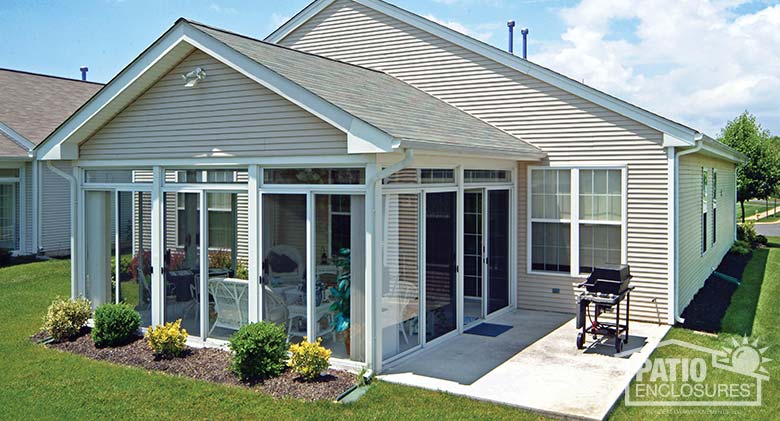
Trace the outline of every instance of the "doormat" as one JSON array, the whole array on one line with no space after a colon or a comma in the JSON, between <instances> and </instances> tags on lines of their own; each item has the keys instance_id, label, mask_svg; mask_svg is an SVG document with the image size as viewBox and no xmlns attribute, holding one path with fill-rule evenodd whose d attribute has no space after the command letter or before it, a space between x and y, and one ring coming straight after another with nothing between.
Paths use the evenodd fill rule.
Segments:
<instances>
[{"instance_id":1,"label":"doormat","mask_svg":"<svg viewBox=\"0 0 780 421\"><path fill-rule=\"evenodd\" d=\"M492 337L496 337L505 332L513 328L513 326L488 323L483 323L476 326L465 331L465 333L470 334Z\"/></svg>"}]
</instances>

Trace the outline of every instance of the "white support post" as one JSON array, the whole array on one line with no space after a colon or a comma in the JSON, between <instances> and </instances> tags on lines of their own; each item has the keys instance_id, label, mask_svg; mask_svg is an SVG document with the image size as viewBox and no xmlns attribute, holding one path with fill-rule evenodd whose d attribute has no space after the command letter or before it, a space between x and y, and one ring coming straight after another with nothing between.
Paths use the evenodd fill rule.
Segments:
<instances>
[{"instance_id":1,"label":"white support post","mask_svg":"<svg viewBox=\"0 0 780 421\"><path fill-rule=\"evenodd\" d=\"M316 341L317 332L316 325L316 319L315 280L314 271L315 273L314 244L314 193L308 192L306 195L306 253L306 286L307 335L309 341Z\"/></svg>"},{"instance_id":2,"label":"white support post","mask_svg":"<svg viewBox=\"0 0 780 421\"><path fill-rule=\"evenodd\" d=\"M163 209L164 198L162 190L163 172L161 166L155 166L153 169L153 179L151 195L152 204L151 215L151 262L152 266L151 295L151 317L153 325L162 324L164 320L164 299L165 295L163 278L164 264L164 255L163 251L164 245L163 232L162 225L164 220Z\"/></svg>"},{"instance_id":3,"label":"white support post","mask_svg":"<svg viewBox=\"0 0 780 421\"><path fill-rule=\"evenodd\" d=\"M74 181L71 193L74 197L74 205L72 210L73 214L71 218L71 253L72 299L84 294L85 288L85 282L81 274L85 255L85 251L83 239L83 232L79 229L83 226L83 200L84 194L81 188L81 168L77 166L72 167Z\"/></svg>"},{"instance_id":4,"label":"white support post","mask_svg":"<svg viewBox=\"0 0 780 421\"><path fill-rule=\"evenodd\" d=\"M463 333L464 319L464 246L463 240L464 238L464 219L465 203L464 196L465 192L464 187L464 170L462 166L455 167L455 174L457 186L456 211L456 301L456 326L459 333Z\"/></svg>"},{"instance_id":5,"label":"white support post","mask_svg":"<svg viewBox=\"0 0 780 421\"><path fill-rule=\"evenodd\" d=\"M248 185L248 206L249 210L248 225L249 252L248 261L248 272L249 284L248 291L249 295L248 300L248 316L249 322L256 322L261 320L261 308L262 304L260 280L261 273L260 268L260 242L262 238L261 232L260 215L260 197L258 189L259 185L260 170L258 165L250 165L248 169L249 176Z\"/></svg>"},{"instance_id":6,"label":"white support post","mask_svg":"<svg viewBox=\"0 0 780 421\"><path fill-rule=\"evenodd\" d=\"M367 187L365 205L366 209L365 216L365 267L366 277L365 281L366 331L365 351L367 365L377 372L381 371L381 360L382 356L381 349L381 327L380 323L381 313L381 258L380 253L382 217L381 183L372 183L379 171L378 164L369 164L366 169Z\"/></svg>"},{"instance_id":7,"label":"white support post","mask_svg":"<svg viewBox=\"0 0 780 421\"><path fill-rule=\"evenodd\" d=\"M579 232L580 228L579 219L579 168L572 168L570 176L570 205L571 213L570 218L571 222L570 241L571 246L570 253L570 274L573 278L579 276L579 249Z\"/></svg>"},{"instance_id":8,"label":"white support post","mask_svg":"<svg viewBox=\"0 0 780 421\"><path fill-rule=\"evenodd\" d=\"M195 304L200 306L199 316L200 334L201 339L205 339L209 330L208 293L209 263L209 259L208 216L208 210L207 191L201 191L199 194L199 201L201 212L199 212L200 245L200 280L199 284L200 292L200 303ZM206 179L204 173L204 180Z\"/></svg>"},{"instance_id":9,"label":"white support post","mask_svg":"<svg viewBox=\"0 0 780 421\"><path fill-rule=\"evenodd\" d=\"M39 210L41 201L40 194L40 172L41 166L39 161L35 160L31 162L32 176L32 184L31 189L32 199L31 220L32 218L31 248L31 252L35 254L39 253L39 235L40 237L39 228L41 223Z\"/></svg>"},{"instance_id":10,"label":"white support post","mask_svg":"<svg viewBox=\"0 0 780 421\"><path fill-rule=\"evenodd\" d=\"M27 209L27 170L26 165L22 165L19 169L18 199L19 201L18 205L19 213L17 216L17 221L19 225L19 234L18 251L24 254L28 252L30 247L28 239L29 234L27 231L28 214Z\"/></svg>"},{"instance_id":11,"label":"white support post","mask_svg":"<svg viewBox=\"0 0 780 421\"><path fill-rule=\"evenodd\" d=\"M120 278L120 243L119 245L120 237L120 204L119 197L120 193L114 189L111 193L114 204L114 257L115 263L114 270L115 282L114 303L120 303L120 289L121 285Z\"/></svg>"}]
</instances>

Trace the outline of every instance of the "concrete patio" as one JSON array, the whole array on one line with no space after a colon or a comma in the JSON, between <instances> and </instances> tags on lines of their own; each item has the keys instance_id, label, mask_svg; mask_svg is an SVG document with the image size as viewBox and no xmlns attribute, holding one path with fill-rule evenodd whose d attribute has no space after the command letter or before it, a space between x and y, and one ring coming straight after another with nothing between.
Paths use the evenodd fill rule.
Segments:
<instances>
[{"instance_id":1,"label":"concrete patio","mask_svg":"<svg viewBox=\"0 0 780 421\"><path fill-rule=\"evenodd\" d=\"M439 390L480 400L490 401L532 410L559 417L593 419L604 419L631 379L668 331L669 326L631 322L630 338L621 355L616 356L612 342L594 343L588 338L586 350L577 350L575 343L576 331L573 316L565 314L524 310L516 310L490 322L511 325L512 329L496 337L492 337L464 334L386 366L379 378L385 381L435 390Z\"/></svg>"}]
</instances>

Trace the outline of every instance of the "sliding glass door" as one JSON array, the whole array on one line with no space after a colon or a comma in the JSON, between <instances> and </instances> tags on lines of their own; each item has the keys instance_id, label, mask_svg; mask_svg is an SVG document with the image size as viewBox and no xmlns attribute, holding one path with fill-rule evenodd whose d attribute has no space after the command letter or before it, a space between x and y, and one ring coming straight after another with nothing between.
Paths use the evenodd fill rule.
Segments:
<instances>
[{"instance_id":1,"label":"sliding glass door","mask_svg":"<svg viewBox=\"0 0 780 421\"><path fill-rule=\"evenodd\" d=\"M456 312L457 308L456 275L456 247L457 243L456 206L457 192L443 192L439 193L427 193L425 205L425 300L426 322L426 343L453 331L457 328Z\"/></svg>"},{"instance_id":2,"label":"sliding glass door","mask_svg":"<svg viewBox=\"0 0 780 421\"><path fill-rule=\"evenodd\" d=\"M509 241L510 237L510 206L509 199L510 195L508 190L488 190L487 195L488 208L487 239L487 272L488 276L487 295L487 314L490 314L509 305L510 281L509 271L510 257L509 251L510 247Z\"/></svg>"},{"instance_id":3,"label":"sliding glass door","mask_svg":"<svg viewBox=\"0 0 780 421\"><path fill-rule=\"evenodd\" d=\"M480 188L480 190L468 190L464 192L464 261L464 284L463 321L464 327L482 318L483 308L482 298L484 289L483 282L484 239L483 192Z\"/></svg>"}]
</instances>

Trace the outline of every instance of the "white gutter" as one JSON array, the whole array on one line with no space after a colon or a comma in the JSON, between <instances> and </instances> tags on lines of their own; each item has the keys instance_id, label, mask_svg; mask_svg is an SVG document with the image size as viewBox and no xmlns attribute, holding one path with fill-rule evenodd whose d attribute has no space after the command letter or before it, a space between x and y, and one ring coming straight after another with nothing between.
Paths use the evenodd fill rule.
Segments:
<instances>
[{"instance_id":1,"label":"white gutter","mask_svg":"<svg viewBox=\"0 0 780 421\"><path fill-rule=\"evenodd\" d=\"M47 167L53 172L61 177L66 179L69 183L71 188L70 218L71 236L70 242L71 258L71 298L75 298L78 294L76 282L74 282L76 274L76 266L73 260L73 254L76 247L75 241L76 227L76 200L78 192L78 187L75 179L72 175L65 172L54 166L52 160L46 160Z\"/></svg>"},{"instance_id":2,"label":"white gutter","mask_svg":"<svg viewBox=\"0 0 780 421\"><path fill-rule=\"evenodd\" d=\"M680 197L679 190L679 157L699 152L703 149L704 143L703 137L700 133L695 143L695 146L675 153L674 162L674 238L671 240L674 241L674 272L673 276L674 288L673 307L672 309L675 322L684 323L684 319L682 319L678 313L679 299L679 221L679 201Z\"/></svg>"}]
</instances>

